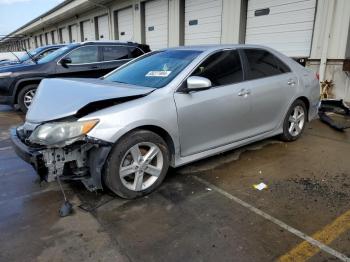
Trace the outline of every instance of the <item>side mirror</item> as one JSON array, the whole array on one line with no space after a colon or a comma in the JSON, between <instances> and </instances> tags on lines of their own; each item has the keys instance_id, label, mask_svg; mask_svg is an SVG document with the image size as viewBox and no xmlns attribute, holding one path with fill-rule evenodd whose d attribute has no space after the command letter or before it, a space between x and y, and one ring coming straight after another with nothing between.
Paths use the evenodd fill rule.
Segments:
<instances>
[{"instance_id":1,"label":"side mirror","mask_svg":"<svg viewBox=\"0 0 350 262\"><path fill-rule=\"evenodd\" d=\"M202 77L196 76L192 76L187 79L187 91L197 91L209 89L212 85L211 81L209 79Z\"/></svg>"},{"instance_id":2,"label":"side mirror","mask_svg":"<svg viewBox=\"0 0 350 262\"><path fill-rule=\"evenodd\" d=\"M67 57L64 57L66 58L62 58L60 61L60 63L62 66L66 66L67 64L71 64L72 62L71 58Z\"/></svg>"}]
</instances>

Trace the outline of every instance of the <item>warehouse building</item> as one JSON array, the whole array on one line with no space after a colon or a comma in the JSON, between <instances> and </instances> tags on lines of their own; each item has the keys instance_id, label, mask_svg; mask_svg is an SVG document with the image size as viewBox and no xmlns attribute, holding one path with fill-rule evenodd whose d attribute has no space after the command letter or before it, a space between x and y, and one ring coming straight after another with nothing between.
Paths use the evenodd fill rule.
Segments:
<instances>
[{"instance_id":1,"label":"warehouse building","mask_svg":"<svg viewBox=\"0 0 350 262\"><path fill-rule=\"evenodd\" d=\"M289 56L294 58L319 73L321 80L331 79L336 83L333 92L335 96L350 101L350 83L349 79L350 63L350 4L350 0L151 0L147 1L133 0L66 0L51 10L23 26L2 39L0 46L2 50L18 50L22 48L30 49L43 45L54 43L64 43L94 40L109 40L134 41L149 44L152 50L181 45L244 43L250 43L266 45L276 49Z\"/></svg>"}]
</instances>

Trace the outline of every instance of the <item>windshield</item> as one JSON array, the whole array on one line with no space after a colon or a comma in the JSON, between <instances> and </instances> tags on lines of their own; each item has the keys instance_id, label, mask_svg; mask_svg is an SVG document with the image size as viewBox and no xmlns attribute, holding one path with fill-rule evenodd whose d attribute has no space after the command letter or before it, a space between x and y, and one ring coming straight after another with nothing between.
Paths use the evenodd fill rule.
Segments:
<instances>
[{"instance_id":1,"label":"windshield","mask_svg":"<svg viewBox=\"0 0 350 262\"><path fill-rule=\"evenodd\" d=\"M31 50L26 53L22 56L20 57L20 61L23 62L31 58L30 57L31 56L32 57L33 57L40 52L43 48L36 48L38 49ZM30 56L27 54L29 53L30 55Z\"/></svg>"},{"instance_id":2,"label":"windshield","mask_svg":"<svg viewBox=\"0 0 350 262\"><path fill-rule=\"evenodd\" d=\"M41 64L49 62L54 60L64 54L68 51L74 47L76 46L70 45L71 46L66 46L59 49L38 60L38 64Z\"/></svg>"},{"instance_id":3,"label":"windshield","mask_svg":"<svg viewBox=\"0 0 350 262\"><path fill-rule=\"evenodd\" d=\"M156 52L145 56L135 61L107 76L105 80L141 86L156 88L160 88L165 86L173 79L189 64L201 53L201 51L187 50L167 50L165 51Z\"/></svg>"}]
</instances>

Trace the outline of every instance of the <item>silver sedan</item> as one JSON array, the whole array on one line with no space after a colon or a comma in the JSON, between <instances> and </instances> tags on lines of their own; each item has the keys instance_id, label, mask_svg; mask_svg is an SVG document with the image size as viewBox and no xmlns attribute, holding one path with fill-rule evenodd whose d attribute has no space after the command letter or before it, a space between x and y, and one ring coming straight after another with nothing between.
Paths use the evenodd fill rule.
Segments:
<instances>
[{"instance_id":1,"label":"silver sedan","mask_svg":"<svg viewBox=\"0 0 350 262\"><path fill-rule=\"evenodd\" d=\"M300 137L307 121L315 117L319 100L319 86L315 73L301 66L293 60L274 50L265 47L249 45L218 45L171 48L149 53L126 64L100 79L51 79L42 81L23 125L12 131L12 140L17 153L25 160L33 165L42 179L52 181L59 177L69 179L81 180L89 190L98 190L107 187L116 194L125 198L135 198L151 192L161 184L166 175L169 166L176 167L279 134L284 141L293 141Z\"/></svg>"}]
</instances>

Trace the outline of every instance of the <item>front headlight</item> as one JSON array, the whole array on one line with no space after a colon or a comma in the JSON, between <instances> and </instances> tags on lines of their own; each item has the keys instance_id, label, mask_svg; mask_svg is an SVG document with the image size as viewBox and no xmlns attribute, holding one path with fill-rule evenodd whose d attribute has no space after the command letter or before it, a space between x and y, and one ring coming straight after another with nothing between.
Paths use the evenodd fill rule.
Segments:
<instances>
[{"instance_id":1,"label":"front headlight","mask_svg":"<svg viewBox=\"0 0 350 262\"><path fill-rule=\"evenodd\" d=\"M4 73L0 73L0 78L3 78L8 77L12 75L12 72L2 72Z\"/></svg>"},{"instance_id":2,"label":"front headlight","mask_svg":"<svg viewBox=\"0 0 350 262\"><path fill-rule=\"evenodd\" d=\"M88 133L89 131L93 129L98 122L98 120L87 120L89 121L65 122L60 122L50 123L44 124L35 129L29 138L29 141L36 144L49 145L47 146L59 145L63 143L66 145L70 144L77 140Z\"/></svg>"}]
</instances>

